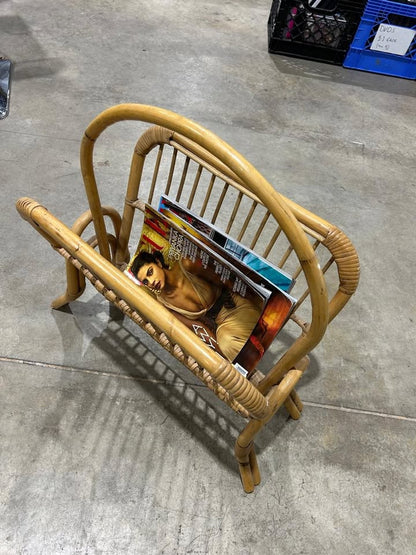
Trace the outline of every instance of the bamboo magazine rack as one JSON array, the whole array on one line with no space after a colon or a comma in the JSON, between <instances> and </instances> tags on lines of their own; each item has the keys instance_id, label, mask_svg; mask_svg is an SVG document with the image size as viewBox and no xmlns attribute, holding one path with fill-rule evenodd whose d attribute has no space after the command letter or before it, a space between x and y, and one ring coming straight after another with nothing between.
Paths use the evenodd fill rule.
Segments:
<instances>
[{"instance_id":1,"label":"bamboo magazine rack","mask_svg":"<svg viewBox=\"0 0 416 555\"><path fill-rule=\"evenodd\" d=\"M303 405L294 388L309 364L308 354L322 339L328 325L345 305L358 286L359 264L356 252L349 239L336 227L279 194L247 160L217 136L191 120L161 108L136 104L124 104L107 109L92 121L86 130L81 146L81 169L90 209L79 217L70 230L34 199L22 198L17 201L17 210L66 260L67 290L51 306L59 308L76 299L84 292L86 277L101 294L128 316L190 370L227 405L247 420L234 445L244 490L250 493L261 480L254 449L254 437L283 404L293 419L299 418ZM278 347L269 349L251 378L247 379L228 361L201 341L169 311L123 273L130 256L132 234L139 228L144 202L155 205L163 192L210 221L265 258L290 273L297 281L291 294L298 300L284 331L284 341L279 334L275 341ZM133 153L122 215L114 207L102 206L97 187L93 159L94 146L101 133L112 124L127 120L136 120L150 124L138 140ZM91 222L94 227L95 235L86 241L80 237Z\"/></svg>"}]
</instances>

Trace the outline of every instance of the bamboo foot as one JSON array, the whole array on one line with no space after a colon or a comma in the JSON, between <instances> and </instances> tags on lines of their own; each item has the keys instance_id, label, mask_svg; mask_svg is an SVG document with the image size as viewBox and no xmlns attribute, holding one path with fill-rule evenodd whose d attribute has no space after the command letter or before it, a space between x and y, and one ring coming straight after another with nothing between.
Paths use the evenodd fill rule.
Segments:
<instances>
[{"instance_id":1,"label":"bamboo foot","mask_svg":"<svg viewBox=\"0 0 416 555\"><path fill-rule=\"evenodd\" d=\"M289 395L284 404L291 417L292 418L296 420L300 418L301 414L300 412L293 401Z\"/></svg>"},{"instance_id":2,"label":"bamboo foot","mask_svg":"<svg viewBox=\"0 0 416 555\"><path fill-rule=\"evenodd\" d=\"M293 389L290 395L290 396L295 404L299 411L302 412L303 408L303 404L297 392Z\"/></svg>"},{"instance_id":3,"label":"bamboo foot","mask_svg":"<svg viewBox=\"0 0 416 555\"><path fill-rule=\"evenodd\" d=\"M66 305L75 300L80 296L82 295L83 291L81 291L76 295L66 292L52 301L51 306L53 309L57 309L61 308Z\"/></svg>"},{"instance_id":4,"label":"bamboo foot","mask_svg":"<svg viewBox=\"0 0 416 555\"><path fill-rule=\"evenodd\" d=\"M253 493L255 486L259 485L261 479L253 444L251 444L245 448L240 447L236 442L236 455L239 465L240 476L242 481L243 488L246 493Z\"/></svg>"},{"instance_id":5,"label":"bamboo foot","mask_svg":"<svg viewBox=\"0 0 416 555\"><path fill-rule=\"evenodd\" d=\"M250 465L247 461L247 463L239 463L239 467L240 475L242 482L243 488L246 493L252 493L254 490L255 484L254 486L254 481Z\"/></svg>"},{"instance_id":6,"label":"bamboo foot","mask_svg":"<svg viewBox=\"0 0 416 555\"><path fill-rule=\"evenodd\" d=\"M254 450L254 446L252 448L249 455L249 461L252 473L253 478L254 486L256 486L260 484L261 478L256 455Z\"/></svg>"}]
</instances>

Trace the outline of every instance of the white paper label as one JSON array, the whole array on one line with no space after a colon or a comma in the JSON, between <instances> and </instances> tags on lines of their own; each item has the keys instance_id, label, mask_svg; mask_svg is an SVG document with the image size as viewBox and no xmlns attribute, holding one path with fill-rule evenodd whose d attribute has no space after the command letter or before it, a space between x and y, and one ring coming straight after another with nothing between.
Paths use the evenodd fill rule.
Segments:
<instances>
[{"instance_id":1,"label":"white paper label","mask_svg":"<svg viewBox=\"0 0 416 555\"><path fill-rule=\"evenodd\" d=\"M398 55L405 55L411 44L414 38L416 31L406 28L392 25L380 24L371 46L370 49Z\"/></svg>"},{"instance_id":2,"label":"white paper label","mask_svg":"<svg viewBox=\"0 0 416 555\"><path fill-rule=\"evenodd\" d=\"M234 366L238 371L241 374L245 377L246 377L248 373L240 364L236 363L234 363Z\"/></svg>"}]
</instances>

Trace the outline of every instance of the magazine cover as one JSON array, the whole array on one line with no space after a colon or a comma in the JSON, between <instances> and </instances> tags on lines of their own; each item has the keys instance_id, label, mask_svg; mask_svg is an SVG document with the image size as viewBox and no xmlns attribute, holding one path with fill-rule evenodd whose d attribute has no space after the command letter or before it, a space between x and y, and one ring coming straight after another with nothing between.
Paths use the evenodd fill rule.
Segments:
<instances>
[{"instance_id":1,"label":"magazine cover","mask_svg":"<svg viewBox=\"0 0 416 555\"><path fill-rule=\"evenodd\" d=\"M295 282L291 276L281 269L275 266L254 252L238 242L228 235L206 220L196 215L173 200L163 194L160 199L159 207L159 211L172 220L174 214L184 222L188 224L187 230L192 233L190 227L199 232L196 236L201 240L205 237L210 238L210 242L218 245L235 259L240 260L245 266L250 268L267 281L260 283L267 288L269 284L274 285L286 292L290 292Z\"/></svg>"},{"instance_id":2,"label":"magazine cover","mask_svg":"<svg viewBox=\"0 0 416 555\"><path fill-rule=\"evenodd\" d=\"M126 270L127 275L146 288L162 304L171 311L203 341L236 365L241 372L249 377L270 343L289 315L293 305L292 300L281 292L277 295L256 284L216 252L150 206L146 206L145 219L138 247Z\"/></svg>"},{"instance_id":3,"label":"magazine cover","mask_svg":"<svg viewBox=\"0 0 416 555\"><path fill-rule=\"evenodd\" d=\"M162 194L159 206L167 216L177 225L183 228L206 244L210 245L213 249L255 283L259 284L270 291L271 295L263 311L262 316L240 356L235 359L234 363L243 365L247 368L254 368L261 358L289 317L295 304L296 300L261 274L228 251L224 249L207 235L214 234L218 237L226 237L229 244L239 244L211 224L194 215L187 209ZM295 281L284 272L277 268L280 273L279 281L284 280L284 285L291 288ZM186 220L179 216L179 212L184 215L191 214ZM197 221L198 229L191 225L191 221ZM266 260L265 264L274 269ZM243 246L246 252L251 252ZM175 213L170 209L174 207Z\"/></svg>"}]
</instances>

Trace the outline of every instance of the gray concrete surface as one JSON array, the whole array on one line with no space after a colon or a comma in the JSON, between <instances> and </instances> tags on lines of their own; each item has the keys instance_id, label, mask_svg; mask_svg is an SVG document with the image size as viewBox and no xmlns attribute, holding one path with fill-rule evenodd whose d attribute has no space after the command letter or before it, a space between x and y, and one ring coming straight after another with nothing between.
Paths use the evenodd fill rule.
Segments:
<instances>
[{"instance_id":1,"label":"gray concrete surface","mask_svg":"<svg viewBox=\"0 0 416 555\"><path fill-rule=\"evenodd\" d=\"M414 275L416 267L414 228L415 200L415 82L268 54L266 26L270 3L258 0L196 2L189 0L62 2L3 0L0 4L0 51L15 61L10 117L0 122L1 227L0 446L0 554L156 554L160 553L261 554L415 554L415 319ZM86 207L78 163L79 142L87 123L103 109L119 102L140 102L169 108L199 121L238 148L280 191L343 228L355 243L363 266L359 292L329 330L298 390L305 402L304 416L296 423L281 413L268 424L256 442L264 482L251 496L243 494L232 454L233 441L244 423L138 331L109 311L107 304L92 289L65 311L50 311L50 302L64 287L63 261L16 213L13 203L22 195L35 197L69 225ZM131 147L130 139L138 133L128 125L104 143L95 160L104 181L104 199L121 199Z\"/></svg>"}]
</instances>

